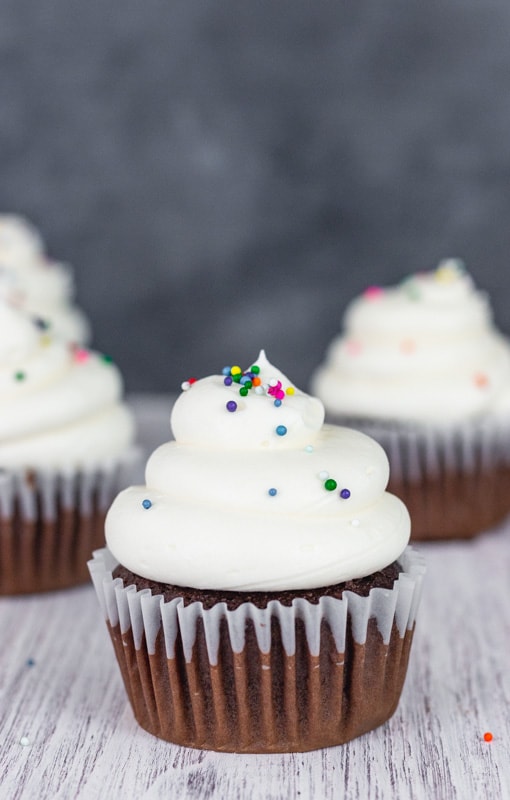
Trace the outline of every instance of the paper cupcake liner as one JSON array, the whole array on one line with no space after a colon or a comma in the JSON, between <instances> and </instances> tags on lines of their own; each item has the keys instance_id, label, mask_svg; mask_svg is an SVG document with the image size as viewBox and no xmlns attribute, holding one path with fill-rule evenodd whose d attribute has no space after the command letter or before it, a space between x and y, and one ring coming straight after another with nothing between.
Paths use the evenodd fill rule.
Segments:
<instances>
[{"instance_id":1,"label":"paper cupcake liner","mask_svg":"<svg viewBox=\"0 0 510 800\"><path fill-rule=\"evenodd\" d=\"M7 595L38 592L64 588L85 582L88 578L87 561L94 550L104 544L104 521L107 509L120 489L128 485L138 469L140 454L136 448L131 448L121 457L103 464L92 471L26 470L0 471L0 595Z\"/></svg>"},{"instance_id":2,"label":"paper cupcake liner","mask_svg":"<svg viewBox=\"0 0 510 800\"><path fill-rule=\"evenodd\" d=\"M399 561L403 570L392 590L374 588L366 598L346 591L341 599L323 596L317 604L296 597L289 607L273 599L262 609L247 601L230 610L224 602L205 610L199 601L185 606L181 597L165 602L161 595L152 596L150 589L139 591L111 574L118 564L106 548L94 553L89 569L113 643L129 699L138 723L152 734L175 743L198 748L235 752L276 752L303 751L343 743L385 722L395 710L403 686L424 571L423 558L412 548L407 548Z\"/></svg>"},{"instance_id":3,"label":"paper cupcake liner","mask_svg":"<svg viewBox=\"0 0 510 800\"><path fill-rule=\"evenodd\" d=\"M502 521L510 512L510 424L497 418L485 420L477 424L472 422L442 430L426 425L415 426L388 422L362 420L350 417L338 418L334 422L362 431L379 442L386 451L390 464L390 477L388 489L402 499L410 512L412 523L412 539L469 538Z\"/></svg>"}]
</instances>

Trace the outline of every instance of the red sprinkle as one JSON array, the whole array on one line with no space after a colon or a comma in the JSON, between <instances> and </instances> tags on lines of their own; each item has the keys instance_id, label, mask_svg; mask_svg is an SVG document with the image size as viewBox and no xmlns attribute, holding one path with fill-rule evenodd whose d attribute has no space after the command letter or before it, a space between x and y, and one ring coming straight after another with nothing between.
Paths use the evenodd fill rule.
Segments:
<instances>
[{"instance_id":1,"label":"red sprinkle","mask_svg":"<svg viewBox=\"0 0 510 800\"><path fill-rule=\"evenodd\" d=\"M493 740L493 734L490 732L485 732L483 736L484 740L487 742L489 742Z\"/></svg>"}]
</instances>

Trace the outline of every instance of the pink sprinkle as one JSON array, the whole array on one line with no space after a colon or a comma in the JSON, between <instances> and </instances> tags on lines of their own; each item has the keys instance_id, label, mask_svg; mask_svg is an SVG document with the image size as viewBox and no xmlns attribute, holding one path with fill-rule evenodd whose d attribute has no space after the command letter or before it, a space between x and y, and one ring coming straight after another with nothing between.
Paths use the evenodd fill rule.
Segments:
<instances>
[{"instance_id":1,"label":"pink sprinkle","mask_svg":"<svg viewBox=\"0 0 510 800\"><path fill-rule=\"evenodd\" d=\"M379 300L385 292L382 287L376 285L367 287L363 293L363 295L367 300L372 301Z\"/></svg>"},{"instance_id":2,"label":"pink sprinkle","mask_svg":"<svg viewBox=\"0 0 510 800\"><path fill-rule=\"evenodd\" d=\"M87 349L79 348L75 350L74 355L75 360L79 363L85 363L90 357L90 353Z\"/></svg>"},{"instance_id":3,"label":"pink sprinkle","mask_svg":"<svg viewBox=\"0 0 510 800\"><path fill-rule=\"evenodd\" d=\"M362 346L360 342L353 340L348 340L345 344L346 349L349 354L353 356L356 356L360 354L362 350Z\"/></svg>"}]
</instances>

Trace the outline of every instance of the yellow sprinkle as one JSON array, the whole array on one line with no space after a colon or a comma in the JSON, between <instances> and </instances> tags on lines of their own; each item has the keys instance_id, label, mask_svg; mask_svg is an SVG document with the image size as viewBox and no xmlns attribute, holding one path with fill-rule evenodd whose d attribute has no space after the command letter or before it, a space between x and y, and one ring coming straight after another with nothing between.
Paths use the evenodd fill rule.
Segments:
<instances>
[{"instance_id":1,"label":"yellow sprinkle","mask_svg":"<svg viewBox=\"0 0 510 800\"><path fill-rule=\"evenodd\" d=\"M40 338L40 342L43 347L46 347L50 345L52 340L50 335L46 334L43 334Z\"/></svg>"},{"instance_id":2,"label":"yellow sprinkle","mask_svg":"<svg viewBox=\"0 0 510 800\"><path fill-rule=\"evenodd\" d=\"M291 386L286 389L286 394L288 395L292 395L296 392L295 391L294 387Z\"/></svg>"},{"instance_id":3,"label":"yellow sprinkle","mask_svg":"<svg viewBox=\"0 0 510 800\"><path fill-rule=\"evenodd\" d=\"M454 259L443 261L436 269L434 277L437 282L444 283L451 283L457 280L462 273L462 270Z\"/></svg>"},{"instance_id":4,"label":"yellow sprinkle","mask_svg":"<svg viewBox=\"0 0 510 800\"><path fill-rule=\"evenodd\" d=\"M231 369L231 375L236 375L241 373L242 371L240 367L238 366L233 366Z\"/></svg>"}]
</instances>

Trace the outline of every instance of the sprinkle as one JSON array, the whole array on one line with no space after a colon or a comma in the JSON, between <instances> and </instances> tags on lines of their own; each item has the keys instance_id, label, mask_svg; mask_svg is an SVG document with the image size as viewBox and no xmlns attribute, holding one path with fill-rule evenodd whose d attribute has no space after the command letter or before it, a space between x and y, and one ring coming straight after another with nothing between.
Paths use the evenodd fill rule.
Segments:
<instances>
[{"instance_id":1,"label":"sprinkle","mask_svg":"<svg viewBox=\"0 0 510 800\"><path fill-rule=\"evenodd\" d=\"M28 667L33 667L35 664L36 663L34 659L33 658L29 658L28 660L27 658L26 665Z\"/></svg>"},{"instance_id":2,"label":"sprinkle","mask_svg":"<svg viewBox=\"0 0 510 800\"><path fill-rule=\"evenodd\" d=\"M274 400L274 406L279 407L283 404L282 403L281 399L278 399L278 398Z\"/></svg>"},{"instance_id":3,"label":"sprinkle","mask_svg":"<svg viewBox=\"0 0 510 800\"><path fill-rule=\"evenodd\" d=\"M345 349L349 355L356 356L360 354L362 350L362 346L360 342L353 340L348 340L345 344Z\"/></svg>"},{"instance_id":4,"label":"sprinkle","mask_svg":"<svg viewBox=\"0 0 510 800\"><path fill-rule=\"evenodd\" d=\"M417 301L421 299L421 292L416 281L414 276L403 281L402 286L404 292L409 300L413 301Z\"/></svg>"},{"instance_id":5,"label":"sprinkle","mask_svg":"<svg viewBox=\"0 0 510 800\"><path fill-rule=\"evenodd\" d=\"M85 363L90 357L90 352L83 348L77 348L74 352L74 360L79 363Z\"/></svg>"},{"instance_id":6,"label":"sprinkle","mask_svg":"<svg viewBox=\"0 0 510 800\"><path fill-rule=\"evenodd\" d=\"M493 740L493 734L490 732L485 732L483 736L484 741L489 742Z\"/></svg>"},{"instance_id":7,"label":"sprinkle","mask_svg":"<svg viewBox=\"0 0 510 800\"><path fill-rule=\"evenodd\" d=\"M303 449L308 453L312 453L314 448L313 447L312 445L308 445Z\"/></svg>"},{"instance_id":8,"label":"sprinkle","mask_svg":"<svg viewBox=\"0 0 510 800\"><path fill-rule=\"evenodd\" d=\"M44 331L48 330L49 326L50 326L48 321L44 319L37 317L36 316L33 320L35 326L40 330Z\"/></svg>"},{"instance_id":9,"label":"sprinkle","mask_svg":"<svg viewBox=\"0 0 510 800\"><path fill-rule=\"evenodd\" d=\"M295 393L295 388L291 386L285 390L287 395L294 395Z\"/></svg>"},{"instance_id":10,"label":"sprinkle","mask_svg":"<svg viewBox=\"0 0 510 800\"><path fill-rule=\"evenodd\" d=\"M325 480L328 478L329 478L329 472L328 472L324 470L319 473L319 478L324 481Z\"/></svg>"},{"instance_id":11,"label":"sprinkle","mask_svg":"<svg viewBox=\"0 0 510 800\"><path fill-rule=\"evenodd\" d=\"M242 386L239 390L239 394L242 396L247 396L249 391L248 387L244 386Z\"/></svg>"},{"instance_id":12,"label":"sprinkle","mask_svg":"<svg viewBox=\"0 0 510 800\"><path fill-rule=\"evenodd\" d=\"M222 370L222 374L226 376L230 376L231 372L231 367L229 366L225 366Z\"/></svg>"},{"instance_id":13,"label":"sprinkle","mask_svg":"<svg viewBox=\"0 0 510 800\"><path fill-rule=\"evenodd\" d=\"M185 381L181 383L181 390L183 391L187 391L190 389L191 385L189 381Z\"/></svg>"},{"instance_id":14,"label":"sprinkle","mask_svg":"<svg viewBox=\"0 0 510 800\"><path fill-rule=\"evenodd\" d=\"M360 520L355 518L351 520L351 525L355 527L358 527L360 524Z\"/></svg>"},{"instance_id":15,"label":"sprinkle","mask_svg":"<svg viewBox=\"0 0 510 800\"><path fill-rule=\"evenodd\" d=\"M382 287L376 285L367 287L363 293L363 297L368 300L371 301L379 300L385 292Z\"/></svg>"},{"instance_id":16,"label":"sprinkle","mask_svg":"<svg viewBox=\"0 0 510 800\"><path fill-rule=\"evenodd\" d=\"M277 489L275 488L271 488L268 490L268 494L272 497L276 496L277 492Z\"/></svg>"},{"instance_id":17,"label":"sprinkle","mask_svg":"<svg viewBox=\"0 0 510 800\"><path fill-rule=\"evenodd\" d=\"M232 385L232 383L233 381L231 376L226 376L224 379L224 385L228 386Z\"/></svg>"},{"instance_id":18,"label":"sprinkle","mask_svg":"<svg viewBox=\"0 0 510 800\"><path fill-rule=\"evenodd\" d=\"M351 493L347 488L345 488L341 490L339 494L342 499L347 499L350 497Z\"/></svg>"},{"instance_id":19,"label":"sprinkle","mask_svg":"<svg viewBox=\"0 0 510 800\"><path fill-rule=\"evenodd\" d=\"M149 499L144 499L142 502L142 506L144 509L148 509L151 508L152 504L151 500Z\"/></svg>"},{"instance_id":20,"label":"sprinkle","mask_svg":"<svg viewBox=\"0 0 510 800\"><path fill-rule=\"evenodd\" d=\"M237 408L237 404L235 401L231 400L226 403L226 409L230 412L235 412Z\"/></svg>"},{"instance_id":21,"label":"sprinkle","mask_svg":"<svg viewBox=\"0 0 510 800\"><path fill-rule=\"evenodd\" d=\"M434 274L434 278L437 282L444 283L451 283L458 279L465 271L464 263L459 259L452 258L441 261Z\"/></svg>"},{"instance_id":22,"label":"sprinkle","mask_svg":"<svg viewBox=\"0 0 510 800\"><path fill-rule=\"evenodd\" d=\"M286 426L282 425L278 425L275 431L278 436L284 436L287 434L287 430Z\"/></svg>"},{"instance_id":23,"label":"sprinkle","mask_svg":"<svg viewBox=\"0 0 510 800\"><path fill-rule=\"evenodd\" d=\"M22 736L19 741L19 744L24 747L26 747L30 745L30 741L27 736Z\"/></svg>"},{"instance_id":24,"label":"sprinkle","mask_svg":"<svg viewBox=\"0 0 510 800\"><path fill-rule=\"evenodd\" d=\"M261 384L261 380L260 378L255 376L252 380L252 385L255 387L259 387Z\"/></svg>"},{"instance_id":25,"label":"sprinkle","mask_svg":"<svg viewBox=\"0 0 510 800\"><path fill-rule=\"evenodd\" d=\"M475 385L479 388L484 388L488 386L489 382L487 375L484 373L477 373L474 377L474 381Z\"/></svg>"},{"instance_id":26,"label":"sprinkle","mask_svg":"<svg viewBox=\"0 0 510 800\"><path fill-rule=\"evenodd\" d=\"M101 359L104 363L111 364L113 363L113 357L107 354L102 354L101 357Z\"/></svg>"},{"instance_id":27,"label":"sprinkle","mask_svg":"<svg viewBox=\"0 0 510 800\"><path fill-rule=\"evenodd\" d=\"M269 387L274 388L279 387L277 388L281 387L281 381L275 378L271 378L269 382Z\"/></svg>"},{"instance_id":28,"label":"sprinkle","mask_svg":"<svg viewBox=\"0 0 510 800\"><path fill-rule=\"evenodd\" d=\"M250 386L247 388L251 388L251 381L249 377L245 374L240 379L240 383L244 385L245 384L250 383Z\"/></svg>"},{"instance_id":29,"label":"sprinkle","mask_svg":"<svg viewBox=\"0 0 510 800\"><path fill-rule=\"evenodd\" d=\"M331 478L326 480L324 484L324 488L328 491L334 491L337 487L337 483L333 478L332 480Z\"/></svg>"},{"instance_id":30,"label":"sprinkle","mask_svg":"<svg viewBox=\"0 0 510 800\"><path fill-rule=\"evenodd\" d=\"M260 385L257 385L255 388L255 392L257 395L261 395L265 393L265 392L264 388Z\"/></svg>"},{"instance_id":31,"label":"sprinkle","mask_svg":"<svg viewBox=\"0 0 510 800\"><path fill-rule=\"evenodd\" d=\"M239 377L242 373L242 371L240 367L238 366L232 366L230 372L232 376L239 375Z\"/></svg>"},{"instance_id":32,"label":"sprinkle","mask_svg":"<svg viewBox=\"0 0 510 800\"><path fill-rule=\"evenodd\" d=\"M22 371L17 371L14 376L15 380L19 382L24 381L26 377L26 373Z\"/></svg>"},{"instance_id":33,"label":"sprinkle","mask_svg":"<svg viewBox=\"0 0 510 800\"><path fill-rule=\"evenodd\" d=\"M416 342L411 339L404 339L400 344L400 350L405 354L410 354L416 351Z\"/></svg>"},{"instance_id":34,"label":"sprinkle","mask_svg":"<svg viewBox=\"0 0 510 800\"><path fill-rule=\"evenodd\" d=\"M251 372L257 375L260 373L260 367L257 365L252 365L250 369Z\"/></svg>"}]
</instances>

